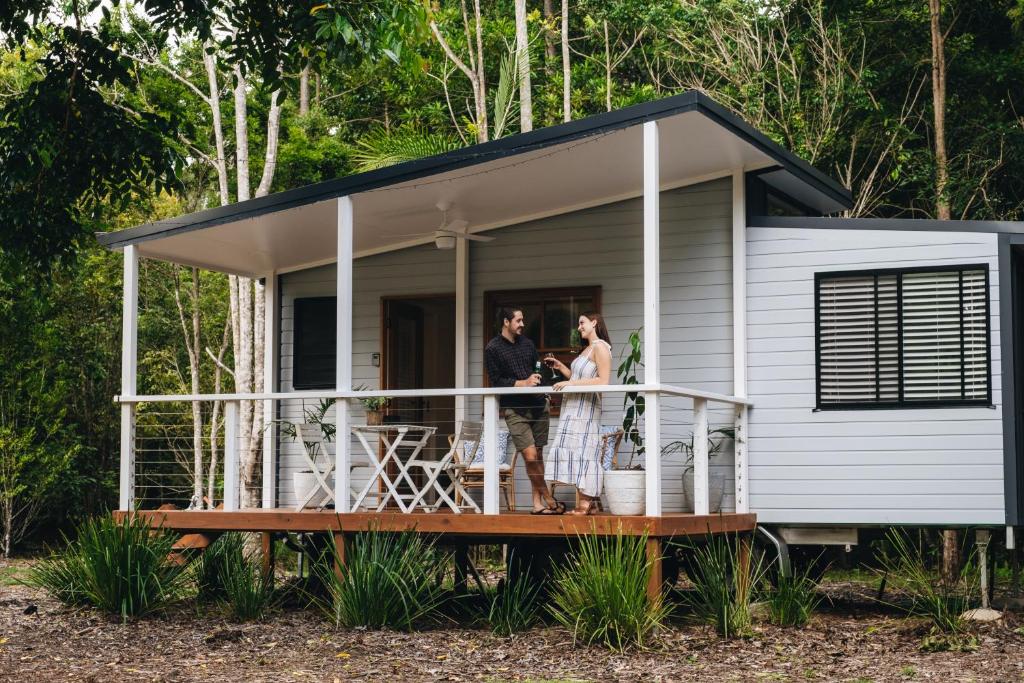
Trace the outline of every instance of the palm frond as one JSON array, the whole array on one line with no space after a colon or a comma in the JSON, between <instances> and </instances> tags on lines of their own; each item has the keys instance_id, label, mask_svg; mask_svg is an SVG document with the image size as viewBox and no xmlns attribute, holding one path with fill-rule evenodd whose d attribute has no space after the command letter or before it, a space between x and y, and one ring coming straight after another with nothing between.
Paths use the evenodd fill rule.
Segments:
<instances>
[{"instance_id":1,"label":"palm frond","mask_svg":"<svg viewBox=\"0 0 1024 683\"><path fill-rule=\"evenodd\" d=\"M431 132L417 125L404 125L394 129L379 127L370 131L360 138L354 146L352 158L356 165L356 170L360 172L375 170L408 161L439 154L456 149L461 145L457 139L445 134Z\"/></svg>"}]
</instances>

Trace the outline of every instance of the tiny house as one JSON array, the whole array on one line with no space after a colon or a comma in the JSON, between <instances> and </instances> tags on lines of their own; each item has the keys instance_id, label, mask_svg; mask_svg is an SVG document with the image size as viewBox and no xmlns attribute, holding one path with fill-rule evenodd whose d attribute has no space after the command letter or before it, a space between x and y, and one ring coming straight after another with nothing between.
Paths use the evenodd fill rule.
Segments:
<instances>
[{"instance_id":1,"label":"tiny house","mask_svg":"<svg viewBox=\"0 0 1024 683\"><path fill-rule=\"evenodd\" d=\"M753 520L797 542L851 542L850 530L871 525L1012 526L1022 523L1021 314L1016 308L1024 242L1020 224L1000 222L852 219L833 217L852 205L849 191L698 92L688 93L383 169L100 236L102 245L125 252L125 295L121 510L145 503L136 493L143 470L136 419L146 405L221 401L226 409L224 511L192 512L180 528L219 528L232 513L246 529L279 530L316 511L306 507L294 482L310 466L305 444L273 428L264 431L255 499L263 517L241 508L236 435L238 404L253 400L272 425L298 423L325 398L336 402L323 418L345 436L329 446L329 499L342 520L383 470L351 466L365 448L384 452L388 442L346 437L366 422L365 399L388 397L385 424L427 427L420 449L441 458L464 421L483 421L481 488L468 490L491 525L529 507L530 488L520 460L505 450L496 402L508 392L552 393L550 388L502 390L487 386L482 355L500 306L520 308L538 350L569 359L579 350L571 332L580 313L599 309L609 325L616 361L639 329L644 362L639 383L627 389L645 397L642 455L627 438L619 445L616 464L643 463L646 483L644 524L662 524L663 536L711 528L751 529ZM136 391L136 322L138 258L157 259L262 280L266 291L264 391L258 394L139 396ZM603 395L603 424L621 425L627 390L614 376L611 385L589 389ZM534 521L549 533L565 533L575 527L546 519ZM485 533L519 533L526 526L517 522ZM511 468L511 501L503 488L502 467Z\"/></svg>"}]
</instances>

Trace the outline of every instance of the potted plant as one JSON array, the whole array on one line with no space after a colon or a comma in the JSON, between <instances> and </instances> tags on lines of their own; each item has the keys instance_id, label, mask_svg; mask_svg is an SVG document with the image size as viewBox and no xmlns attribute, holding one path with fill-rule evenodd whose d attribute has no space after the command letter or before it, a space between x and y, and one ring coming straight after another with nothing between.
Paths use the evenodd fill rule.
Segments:
<instances>
[{"instance_id":1,"label":"potted plant","mask_svg":"<svg viewBox=\"0 0 1024 683\"><path fill-rule=\"evenodd\" d=\"M381 425L383 422L384 410L390 401L390 397L368 397L359 399L366 412L366 425ZM355 391L366 391L369 389L364 385L360 385Z\"/></svg>"},{"instance_id":2,"label":"potted plant","mask_svg":"<svg viewBox=\"0 0 1024 683\"><path fill-rule=\"evenodd\" d=\"M665 445L661 451L663 456L682 451L686 456L685 461L687 465L683 473L683 483L684 507L686 512L695 512L694 485L694 469L693 465L694 449L694 435L691 431L688 441L675 441ZM725 476L720 473L710 472L709 477L708 495L709 501L709 512L716 513L720 511L725 489ZM708 451L709 461L721 452L727 440L735 438L735 430L731 427L720 427L709 431L708 436Z\"/></svg>"},{"instance_id":3,"label":"potted plant","mask_svg":"<svg viewBox=\"0 0 1024 683\"><path fill-rule=\"evenodd\" d=\"M634 466L634 457L644 454L644 443L639 424L645 409L644 396L636 392L625 394L622 426L624 437L631 445L630 456L624 468L607 470L604 477L604 494L608 509L613 515L643 515L646 504L646 473L638 462ZM629 349L617 370L617 376L623 385L639 384L636 374L638 368L642 367L641 330L636 330L629 336Z\"/></svg>"},{"instance_id":4,"label":"potted plant","mask_svg":"<svg viewBox=\"0 0 1024 683\"><path fill-rule=\"evenodd\" d=\"M317 425L321 432L324 443L330 443L334 438L336 431L336 425L330 421L325 421L326 412L334 405L334 399L321 399L315 407L307 408L303 404L304 423ZM293 472L293 491L297 501L305 500L309 494L318 484L316 477L311 469L304 469ZM284 419L271 421L270 425L279 425L281 436L291 441L299 439L299 429L296 423ZM317 457L318 453L314 452L313 457Z\"/></svg>"}]
</instances>

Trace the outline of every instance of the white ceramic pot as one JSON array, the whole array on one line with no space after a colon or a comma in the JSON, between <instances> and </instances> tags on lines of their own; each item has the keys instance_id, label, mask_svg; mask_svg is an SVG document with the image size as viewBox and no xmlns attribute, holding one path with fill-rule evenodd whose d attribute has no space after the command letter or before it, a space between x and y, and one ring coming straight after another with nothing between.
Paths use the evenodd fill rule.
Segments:
<instances>
[{"instance_id":1,"label":"white ceramic pot","mask_svg":"<svg viewBox=\"0 0 1024 683\"><path fill-rule=\"evenodd\" d=\"M608 510L614 515L644 515L646 502L645 488L646 480L646 474L644 470L613 470L605 471L604 478L604 495Z\"/></svg>"},{"instance_id":2,"label":"white ceramic pot","mask_svg":"<svg viewBox=\"0 0 1024 683\"><path fill-rule=\"evenodd\" d=\"M296 502L305 500L318 483L314 474L311 470L293 472L293 488L296 498ZM316 496L313 496L310 500L306 502L306 507L312 507L316 505Z\"/></svg>"},{"instance_id":3,"label":"white ceramic pot","mask_svg":"<svg viewBox=\"0 0 1024 683\"><path fill-rule=\"evenodd\" d=\"M721 474L709 473L709 480L708 494L709 502L709 513L715 513L720 512L725 490L725 477ZM683 478L684 507L686 512L694 512L694 472L692 466L684 469Z\"/></svg>"}]
</instances>

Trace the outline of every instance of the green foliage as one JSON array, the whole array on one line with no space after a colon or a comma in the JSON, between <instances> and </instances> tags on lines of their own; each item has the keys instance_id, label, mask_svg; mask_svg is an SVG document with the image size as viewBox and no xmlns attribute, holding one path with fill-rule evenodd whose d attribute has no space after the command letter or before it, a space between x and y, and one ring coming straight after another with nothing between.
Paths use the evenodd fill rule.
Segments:
<instances>
[{"instance_id":1,"label":"green foliage","mask_svg":"<svg viewBox=\"0 0 1024 683\"><path fill-rule=\"evenodd\" d=\"M229 566L235 565L243 560L245 544L243 535L236 532L230 532L222 535L206 548L192 564L193 579L196 586L198 601L220 601L227 597L224 579L224 575Z\"/></svg>"},{"instance_id":2,"label":"green foliage","mask_svg":"<svg viewBox=\"0 0 1024 683\"><path fill-rule=\"evenodd\" d=\"M27 584L46 590L55 598L74 603L85 603L125 619L142 616L164 608L180 596L187 576L183 567L168 560L176 537L163 529L152 529L142 517L126 516L119 521L110 516L101 516L82 523L77 530L77 536L62 553L42 562L28 577Z\"/></svg>"},{"instance_id":3,"label":"green foliage","mask_svg":"<svg viewBox=\"0 0 1024 683\"><path fill-rule=\"evenodd\" d=\"M802 627L806 624L822 599L822 595L818 591L818 584L809 576L814 567L810 567L802 573L785 577L779 576L766 597L769 614L772 623L782 626Z\"/></svg>"},{"instance_id":4,"label":"green foliage","mask_svg":"<svg viewBox=\"0 0 1024 683\"><path fill-rule=\"evenodd\" d=\"M640 429L640 420L645 410L645 399L643 395L636 392L628 392L624 397L622 426L625 437L633 446L627 468L631 468L634 455L643 455L645 451L643 435ZM617 377L622 385L639 384L637 373L643 366L641 329L631 332L628 340L629 348L625 353L617 369Z\"/></svg>"},{"instance_id":5,"label":"green foliage","mask_svg":"<svg viewBox=\"0 0 1024 683\"><path fill-rule=\"evenodd\" d=\"M374 170L404 162L443 153L460 147L457 140L445 134L430 132L415 125L409 124L390 131L382 127L371 130L359 139L351 154L357 170L361 172Z\"/></svg>"},{"instance_id":6,"label":"green foliage","mask_svg":"<svg viewBox=\"0 0 1024 683\"><path fill-rule=\"evenodd\" d=\"M219 581L230 614L238 621L261 620L277 602L274 586L274 577L272 573L264 572L261 560L256 554L244 552L240 547L237 553L233 548L222 556L219 571Z\"/></svg>"},{"instance_id":7,"label":"green foliage","mask_svg":"<svg viewBox=\"0 0 1024 683\"><path fill-rule=\"evenodd\" d=\"M340 562L338 548L332 544L331 552L320 562L313 565L318 578L327 589L327 597L313 599L333 626L384 628L411 631L417 623L435 617L443 601L443 593L437 578L449 559L414 531L396 533L371 530L351 535L344 552L344 562ZM341 566L340 571L335 572L335 562Z\"/></svg>"},{"instance_id":8,"label":"green foliage","mask_svg":"<svg viewBox=\"0 0 1024 683\"><path fill-rule=\"evenodd\" d=\"M628 536L621 533L603 538L593 534L579 537L576 551L567 565L556 569L550 612L558 622L573 632L574 639L588 644L600 643L609 648L622 651L631 646L644 647L652 633L661 626L669 611L660 597L653 601L647 597L647 585L653 568L646 556L646 536Z\"/></svg>"},{"instance_id":9,"label":"green foliage","mask_svg":"<svg viewBox=\"0 0 1024 683\"><path fill-rule=\"evenodd\" d=\"M508 580L504 580L496 587L490 590L485 596L488 602L486 621L496 635L506 637L514 633L528 630L539 621L541 608L540 602L541 584L532 581L528 571L521 571Z\"/></svg>"},{"instance_id":10,"label":"green foliage","mask_svg":"<svg viewBox=\"0 0 1024 683\"><path fill-rule=\"evenodd\" d=\"M927 566L925 549L922 542L915 542L905 530L891 529L887 535L887 547L882 548L877 558L893 587L906 593L910 600L909 604L895 604L910 616L926 618L932 626L932 633L921 643L925 649L935 650L948 649L971 649L973 642L966 632L966 623L962 616L972 606L972 595L976 588L976 577L971 561L966 561L956 581L950 585L942 581Z\"/></svg>"},{"instance_id":11,"label":"green foliage","mask_svg":"<svg viewBox=\"0 0 1024 683\"><path fill-rule=\"evenodd\" d=\"M725 638L736 637L745 637L751 633L752 615L751 606L754 593L763 580L763 572L759 562L744 554L742 543L738 536L731 538L724 535L708 535L701 544L693 541L683 544L684 551L690 553L692 557L690 578L694 588L684 594L684 601L698 621L713 625L718 633Z\"/></svg>"}]
</instances>

